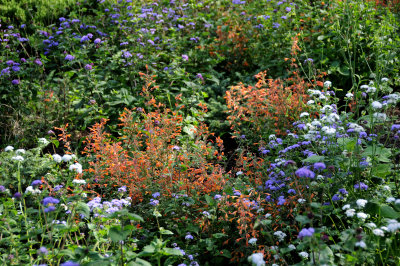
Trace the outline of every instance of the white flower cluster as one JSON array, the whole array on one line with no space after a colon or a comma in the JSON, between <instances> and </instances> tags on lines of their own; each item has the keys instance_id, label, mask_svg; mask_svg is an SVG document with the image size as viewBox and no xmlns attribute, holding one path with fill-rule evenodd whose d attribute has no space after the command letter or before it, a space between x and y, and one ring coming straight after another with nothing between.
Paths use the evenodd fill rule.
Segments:
<instances>
[{"instance_id":1,"label":"white flower cluster","mask_svg":"<svg viewBox=\"0 0 400 266\"><path fill-rule=\"evenodd\" d=\"M32 186L28 186L26 189L25 194L27 194L31 193L33 195L37 195L41 194L41 191L37 188L34 189Z\"/></svg>"},{"instance_id":2,"label":"white flower cluster","mask_svg":"<svg viewBox=\"0 0 400 266\"><path fill-rule=\"evenodd\" d=\"M81 174L83 172L82 167L82 165L78 163L73 163L75 164L70 165L69 169L70 171L74 171L78 173L79 174Z\"/></svg>"},{"instance_id":3,"label":"white flower cluster","mask_svg":"<svg viewBox=\"0 0 400 266\"><path fill-rule=\"evenodd\" d=\"M253 265L258 266L265 266L265 262L263 258L265 256L261 253L256 253L252 254L252 255L248 257L248 261Z\"/></svg>"},{"instance_id":4,"label":"white flower cluster","mask_svg":"<svg viewBox=\"0 0 400 266\"><path fill-rule=\"evenodd\" d=\"M80 185L82 185L86 184L86 181L82 179L74 179L72 182L72 183Z\"/></svg>"},{"instance_id":5,"label":"white flower cluster","mask_svg":"<svg viewBox=\"0 0 400 266\"><path fill-rule=\"evenodd\" d=\"M287 236L284 232L280 231L276 231L275 233L274 231L274 234L278 239L279 242L283 241L286 236Z\"/></svg>"}]
</instances>

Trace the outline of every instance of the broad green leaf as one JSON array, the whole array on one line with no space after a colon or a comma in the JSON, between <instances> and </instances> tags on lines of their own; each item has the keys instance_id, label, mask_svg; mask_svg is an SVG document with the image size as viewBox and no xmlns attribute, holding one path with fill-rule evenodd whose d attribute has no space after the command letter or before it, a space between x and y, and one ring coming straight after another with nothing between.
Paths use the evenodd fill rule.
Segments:
<instances>
[{"instance_id":1,"label":"broad green leaf","mask_svg":"<svg viewBox=\"0 0 400 266\"><path fill-rule=\"evenodd\" d=\"M323 162L325 158L324 156L312 155L314 156L311 156L301 161L303 162L314 163L319 162Z\"/></svg>"}]
</instances>

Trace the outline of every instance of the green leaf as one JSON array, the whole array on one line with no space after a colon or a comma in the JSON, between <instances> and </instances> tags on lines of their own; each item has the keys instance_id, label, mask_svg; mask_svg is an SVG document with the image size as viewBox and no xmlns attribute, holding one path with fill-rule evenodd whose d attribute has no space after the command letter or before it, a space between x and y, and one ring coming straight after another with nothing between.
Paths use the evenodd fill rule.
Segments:
<instances>
[{"instance_id":1,"label":"green leaf","mask_svg":"<svg viewBox=\"0 0 400 266\"><path fill-rule=\"evenodd\" d=\"M90 209L87 205L86 203L82 202L78 202L76 206L76 211L80 214L86 215L85 216L86 218L90 217Z\"/></svg>"},{"instance_id":2,"label":"green leaf","mask_svg":"<svg viewBox=\"0 0 400 266\"><path fill-rule=\"evenodd\" d=\"M160 227L160 234L165 235L174 235L174 233L172 231L164 229L163 227Z\"/></svg>"},{"instance_id":3,"label":"green leaf","mask_svg":"<svg viewBox=\"0 0 400 266\"><path fill-rule=\"evenodd\" d=\"M165 255L181 256L183 256L182 252L180 250L173 248L163 248L164 253L165 251Z\"/></svg>"},{"instance_id":4,"label":"green leaf","mask_svg":"<svg viewBox=\"0 0 400 266\"><path fill-rule=\"evenodd\" d=\"M319 162L323 162L325 157L323 156L322 156L315 155L311 156L301 161L303 162L314 163Z\"/></svg>"},{"instance_id":5,"label":"green leaf","mask_svg":"<svg viewBox=\"0 0 400 266\"><path fill-rule=\"evenodd\" d=\"M216 233L212 235L214 236L213 237L218 239L221 238L222 238L228 235L224 234L225 233Z\"/></svg>"},{"instance_id":6,"label":"green leaf","mask_svg":"<svg viewBox=\"0 0 400 266\"><path fill-rule=\"evenodd\" d=\"M122 230L120 226L115 226L110 228L108 235L111 239L113 242L117 242L125 240L127 236L131 233L131 230L128 229Z\"/></svg>"},{"instance_id":7,"label":"green leaf","mask_svg":"<svg viewBox=\"0 0 400 266\"><path fill-rule=\"evenodd\" d=\"M375 145L371 145L366 148L362 154L363 158L364 157L368 156L372 158L374 155L378 161L383 162L390 162L392 161L388 158L391 156L391 152L390 149L381 146Z\"/></svg>"},{"instance_id":8,"label":"green leaf","mask_svg":"<svg viewBox=\"0 0 400 266\"><path fill-rule=\"evenodd\" d=\"M400 214L397 212L391 207L387 205L381 205L380 212L381 212L381 216L386 217L384 218L396 219L400 217Z\"/></svg>"},{"instance_id":9,"label":"green leaf","mask_svg":"<svg viewBox=\"0 0 400 266\"><path fill-rule=\"evenodd\" d=\"M136 258L136 260L129 263L128 262L128 266L152 266L152 264L142 259L138 258Z\"/></svg>"},{"instance_id":10,"label":"green leaf","mask_svg":"<svg viewBox=\"0 0 400 266\"><path fill-rule=\"evenodd\" d=\"M372 175L374 175L378 177L384 178L391 173L391 168L392 168L390 164L380 164L378 165L373 167L372 170Z\"/></svg>"},{"instance_id":11,"label":"green leaf","mask_svg":"<svg viewBox=\"0 0 400 266\"><path fill-rule=\"evenodd\" d=\"M299 215L297 216L296 216L295 220L302 224L302 225L310 223L311 221L307 216Z\"/></svg>"}]
</instances>

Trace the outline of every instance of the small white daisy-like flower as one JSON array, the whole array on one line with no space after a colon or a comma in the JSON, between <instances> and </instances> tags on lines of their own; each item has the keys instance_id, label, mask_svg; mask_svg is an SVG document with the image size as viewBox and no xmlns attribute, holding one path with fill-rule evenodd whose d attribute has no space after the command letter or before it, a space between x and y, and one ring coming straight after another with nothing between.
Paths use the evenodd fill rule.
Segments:
<instances>
[{"instance_id":1,"label":"small white daisy-like flower","mask_svg":"<svg viewBox=\"0 0 400 266\"><path fill-rule=\"evenodd\" d=\"M309 100L308 102L307 100L307 105L312 105L316 102L313 100Z\"/></svg>"},{"instance_id":2,"label":"small white daisy-like flower","mask_svg":"<svg viewBox=\"0 0 400 266\"><path fill-rule=\"evenodd\" d=\"M287 246L289 247L288 248L291 250L295 250L296 248L296 246L292 244L291 244Z\"/></svg>"},{"instance_id":3,"label":"small white daisy-like flower","mask_svg":"<svg viewBox=\"0 0 400 266\"><path fill-rule=\"evenodd\" d=\"M366 205L368 201L364 199L358 199L356 202L357 206L363 208L361 207L365 207L365 205Z\"/></svg>"},{"instance_id":4,"label":"small white daisy-like flower","mask_svg":"<svg viewBox=\"0 0 400 266\"><path fill-rule=\"evenodd\" d=\"M356 247L365 248L366 248L366 243L363 241L358 241L360 242L356 242L355 245Z\"/></svg>"},{"instance_id":5,"label":"small white daisy-like flower","mask_svg":"<svg viewBox=\"0 0 400 266\"><path fill-rule=\"evenodd\" d=\"M10 146L8 146L3 150L6 152L15 150L14 149L14 147Z\"/></svg>"},{"instance_id":6,"label":"small white daisy-like flower","mask_svg":"<svg viewBox=\"0 0 400 266\"><path fill-rule=\"evenodd\" d=\"M352 99L354 95L352 93L348 93L347 92L346 97Z\"/></svg>"},{"instance_id":7,"label":"small white daisy-like flower","mask_svg":"<svg viewBox=\"0 0 400 266\"><path fill-rule=\"evenodd\" d=\"M384 231L388 231L388 228L386 226L382 226L381 229Z\"/></svg>"},{"instance_id":8,"label":"small white daisy-like flower","mask_svg":"<svg viewBox=\"0 0 400 266\"><path fill-rule=\"evenodd\" d=\"M306 201L307 200L300 198L302 199L298 199L298 202L301 204L305 203Z\"/></svg>"},{"instance_id":9,"label":"small white daisy-like flower","mask_svg":"<svg viewBox=\"0 0 400 266\"><path fill-rule=\"evenodd\" d=\"M383 107L381 103L377 101L373 101L371 105L373 109L381 109Z\"/></svg>"},{"instance_id":10,"label":"small white daisy-like flower","mask_svg":"<svg viewBox=\"0 0 400 266\"><path fill-rule=\"evenodd\" d=\"M380 229L375 229L371 232L373 232L373 234L377 235L375 236L380 236L384 237L384 231Z\"/></svg>"},{"instance_id":11,"label":"small white daisy-like flower","mask_svg":"<svg viewBox=\"0 0 400 266\"><path fill-rule=\"evenodd\" d=\"M307 259L309 257L309 253L302 251L304 252L300 252L299 254L302 258Z\"/></svg>"},{"instance_id":12,"label":"small white daisy-like flower","mask_svg":"<svg viewBox=\"0 0 400 266\"><path fill-rule=\"evenodd\" d=\"M370 87L367 85L361 85L360 88L363 89L367 89Z\"/></svg>"},{"instance_id":13,"label":"small white daisy-like flower","mask_svg":"<svg viewBox=\"0 0 400 266\"><path fill-rule=\"evenodd\" d=\"M380 80L383 82L388 82L390 80L388 78L384 77Z\"/></svg>"},{"instance_id":14,"label":"small white daisy-like flower","mask_svg":"<svg viewBox=\"0 0 400 266\"><path fill-rule=\"evenodd\" d=\"M265 218L269 218L271 215L272 214L269 213L265 214Z\"/></svg>"}]
</instances>

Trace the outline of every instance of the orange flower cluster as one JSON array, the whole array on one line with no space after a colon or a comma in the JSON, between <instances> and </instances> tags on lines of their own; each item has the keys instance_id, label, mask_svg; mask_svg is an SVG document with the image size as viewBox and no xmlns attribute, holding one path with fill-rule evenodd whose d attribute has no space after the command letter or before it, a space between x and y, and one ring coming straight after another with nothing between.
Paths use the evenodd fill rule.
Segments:
<instances>
[{"instance_id":1,"label":"orange flower cluster","mask_svg":"<svg viewBox=\"0 0 400 266\"><path fill-rule=\"evenodd\" d=\"M292 58L286 58L285 61L290 61L290 66L293 70L289 72L289 77L284 80L278 79L268 79L266 70L255 75L258 80L255 86L247 86L241 83L239 85L231 87L226 93L226 98L229 116L228 119L235 133L240 134L244 128L250 129L249 131L258 136L265 136L273 133L281 135L286 133L280 129L287 129L291 123L297 120L301 112L307 111L307 107L306 103L308 99L307 90L312 87L323 86L323 82L314 80L307 81L300 76L300 71L295 58L297 53L300 49L297 44L297 37L293 39L292 54ZM323 76L318 74L317 79Z\"/></svg>"},{"instance_id":2,"label":"orange flower cluster","mask_svg":"<svg viewBox=\"0 0 400 266\"><path fill-rule=\"evenodd\" d=\"M155 111L146 112L143 108L138 108L134 111L126 109L120 118L122 128L121 132L122 136L115 140L105 131L106 119L92 127L86 141L86 146L84 153L88 156L90 166L89 171L95 181L92 185L101 187L114 186L126 186L133 200L139 202L143 200L144 194L159 191L167 195L183 191L188 195L208 193L222 189L225 182L223 169L218 163L223 157L223 144L221 139L213 137L205 124L201 122L193 125L185 125L181 114L156 104L152 97L148 102L148 106L157 107ZM146 85L143 91L145 98L153 83L152 77L146 74L141 74L146 80ZM215 138L216 146L209 140Z\"/></svg>"}]
</instances>

